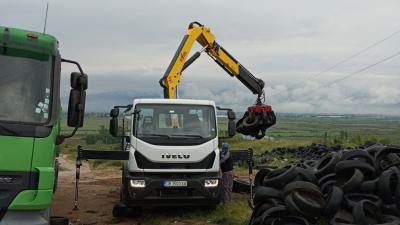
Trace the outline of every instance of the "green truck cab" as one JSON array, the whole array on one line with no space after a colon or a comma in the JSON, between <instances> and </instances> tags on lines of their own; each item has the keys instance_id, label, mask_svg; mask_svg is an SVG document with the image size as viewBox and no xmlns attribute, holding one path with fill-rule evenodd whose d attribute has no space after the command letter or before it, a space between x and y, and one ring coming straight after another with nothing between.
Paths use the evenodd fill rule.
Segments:
<instances>
[{"instance_id":1,"label":"green truck cab","mask_svg":"<svg viewBox=\"0 0 400 225\"><path fill-rule=\"evenodd\" d=\"M57 174L57 167L56 158L59 153L59 145L66 138L72 136L83 123L87 83L87 75L83 73L79 63L61 58L58 49L58 40L50 35L19 29L0 26L0 225L7 225L16 224L21 225L30 224L41 225L49 224L49 209L51 205ZM71 73L71 87L68 111L68 125L75 128L72 134L64 136L60 134L60 118L61 114L60 91L61 62L73 63L78 66L80 72Z\"/></svg>"}]
</instances>

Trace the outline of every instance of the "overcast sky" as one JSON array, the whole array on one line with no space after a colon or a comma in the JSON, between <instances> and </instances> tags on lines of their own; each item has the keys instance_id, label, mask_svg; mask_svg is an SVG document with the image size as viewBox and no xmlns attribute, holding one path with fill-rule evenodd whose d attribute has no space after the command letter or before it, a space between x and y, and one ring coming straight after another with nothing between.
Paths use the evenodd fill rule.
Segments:
<instances>
[{"instance_id":1,"label":"overcast sky","mask_svg":"<svg viewBox=\"0 0 400 225\"><path fill-rule=\"evenodd\" d=\"M198 21L210 27L218 42L255 75L266 82L267 101L279 112L313 113L374 113L400 115L400 57L394 58L359 74L327 87L331 82L400 51L400 33L373 48L317 78L295 86L293 85L309 78L349 56L386 37L400 29L400 0L372 1L367 0L305 1L231 1L204 0L200 1L98 1L50 1L47 32L57 37L60 42L60 50L63 57L78 60L90 77L90 95L108 92L132 92L139 99L142 92L147 96L151 93L161 96L158 80L164 73L191 21ZM240 109L254 102L255 98L240 82L230 77L204 54L198 61L185 71L180 91L180 97L202 99L213 99L219 104ZM35 1L1 0L0 5L0 25L42 31L46 1ZM63 66L65 78L73 67ZM64 82L63 95L67 92L68 83Z\"/></svg>"}]
</instances>

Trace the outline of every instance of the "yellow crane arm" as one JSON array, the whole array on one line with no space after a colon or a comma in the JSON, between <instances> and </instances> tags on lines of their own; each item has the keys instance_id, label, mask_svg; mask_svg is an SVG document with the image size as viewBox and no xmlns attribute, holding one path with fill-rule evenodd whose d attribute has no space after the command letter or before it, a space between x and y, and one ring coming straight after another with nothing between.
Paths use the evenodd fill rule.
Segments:
<instances>
[{"instance_id":1,"label":"yellow crane arm","mask_svg":"<svg viewBox=\"0 0 400 225\"><path fill-rule=\"evenodd\" d=\"M193 45L196 41L203 47L202 51L204 51L220 66L230 75L239 79L253 94L258 94L258 100L263 93L264 83L262 80L255 77L220 45L215 40L215 36L211 33L210 29L197 22L193 22L189 26L187 33L184 37L171 62L164 75L160 80L160 84L164 89L164 97L167 98L173 99L177 98L177 88L181 80L181 73L201 55L201 51L196 53L188 59L188 55Z\"/></svg>"}]
</instances>

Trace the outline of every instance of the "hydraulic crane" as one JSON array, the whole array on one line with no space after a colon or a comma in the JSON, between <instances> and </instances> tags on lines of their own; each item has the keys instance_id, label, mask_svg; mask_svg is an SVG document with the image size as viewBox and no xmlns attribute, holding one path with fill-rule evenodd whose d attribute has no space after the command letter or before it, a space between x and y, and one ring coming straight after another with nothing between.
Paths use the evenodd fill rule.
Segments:
<instances>
[{"instance_id":1,"label":"hydraulic crane","mask_svg":"<svg viewBox=\"0 0 400 225\"><path fill-rule=\"evenodd\" d=\"M164 98L173 99L177 98L178 94L177 90L181 80L181 75L184 70L192 64L195 60L199 58L202 52L206 53L223 69L231 76L235 77L245 85L253 94L257 95L256 104L249 107L243 117L236 124L236 128L238 132L246 135L250 135L258 139L265 137L265 130L276 123L276 118L271 106L263 104L265 97L263 88L265 84L263 80L257 78L253 75L220 45L216 41L215 36L211 33L210 28L206 27L198 22L192 22L189 26L187 32L182 41L164 75L159 82L164 89ZM192 47L196 41L204 48L194 54L188 59L188 55Z\"/></svg>"}]
</instances>

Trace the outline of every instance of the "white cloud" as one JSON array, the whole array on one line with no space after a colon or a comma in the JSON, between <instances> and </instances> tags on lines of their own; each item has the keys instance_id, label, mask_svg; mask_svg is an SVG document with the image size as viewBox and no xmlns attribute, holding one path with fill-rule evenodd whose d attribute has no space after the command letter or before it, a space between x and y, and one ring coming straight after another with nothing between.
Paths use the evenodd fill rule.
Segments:
<instances>
[{"instance_id":1,"label":"white cloud","mask_svg":"<svg viewBox=\"0 0 400 225\"><path fill-rule=\"evenodd\" d=\"M307 1L284 1L260 0L233 4L229 1L204 0L196 3L175 0L167 1L96 1L58 1L50 0L48 31L59 39L62 57L79 60L90 77L90 94L122 90L137 93L160 93L161 89L158 85L158 80L164 73L184 34L189 22L196 20L210 26L219 43L240 61L248 70L266 82L267 98L277 111L302 112L371 113L400 114L399 92L400 80L398 65L400 58L393 59L366 72L329 87L324 86L330 82L374 62L399 50L400 34L316 79L294 87L292 85L312 76L399 29L399 25L392 22L400 20L399 8L400 2L396 0L380 1L369 0ZM228 76L209 59L204 55L185 72L181 89L183 97L215 99L218 103L240 109L254 102L255 97L238 82ZM42 31L44 12L46 1L1 1L0 6L0 20L2 25ZM63 86L66 94L68 82L64 79ZM63 66L63 70L68 72L70 67Z\"/></svg>"}]
</instances>

